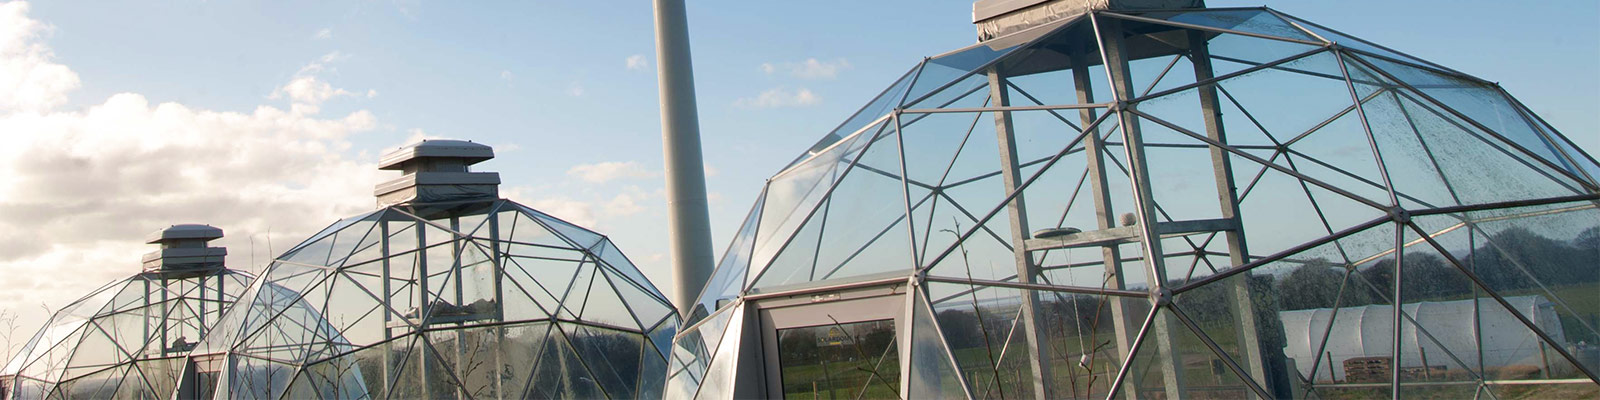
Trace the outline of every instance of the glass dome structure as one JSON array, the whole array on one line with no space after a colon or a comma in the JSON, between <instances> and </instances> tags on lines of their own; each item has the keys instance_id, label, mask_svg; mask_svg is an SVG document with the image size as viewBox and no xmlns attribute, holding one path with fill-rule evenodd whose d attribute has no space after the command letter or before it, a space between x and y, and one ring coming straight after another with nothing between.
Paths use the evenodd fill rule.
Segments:
<instances>
[{"instance_id":1,"label":"glass dome structure","mask_svg":"<svg viewBox=\"0 0 1600 400\"><path fill-rule=\"evenodd\" d=\"M667 392L673 398L1092 398L1593 397L1600 392L1600 265L1600 164L1497 85L1267 8L1102 9L1051 14L1058 1L1024 11L1033 27L979 30L991 34L978 44L923 60L769 180L674 343Z\"/></svg>"},{"instance_id":2,"label":"glass dome structure","mask_svg":"<svg viewBox=\"0 0 1600 400\"><path fill-rule=\"evenodd\" d=\"M665 355L679 320L668 302L607 237L497 196L498 174L467 171L467 166L493 157L490 147L464 141L428 140L385 156L380 168L404 171L402 178L377 186L380 209L336 222L276 258L199 349L219 355L195 361L220 376L213 398L660 398L666 367Z\"/></svg>"},{"instance_id":3,"label":"glass dome structure","mask_svg":"<svg viewBox=\"0 0 1600 400\"><path fill-rule=\"evenodd\" d=\"M0 376L7 376L10 399L73 398L169 398L185 371L185 358L254 278L250 274L222 267L226 249L206 246L207 241L222 237L222 230L207 225L176 225L150 235L148 243L161 245L161 249L143 256L144 272L106 285L57 311L0 372Z\"/></svg>"}]
</instances>

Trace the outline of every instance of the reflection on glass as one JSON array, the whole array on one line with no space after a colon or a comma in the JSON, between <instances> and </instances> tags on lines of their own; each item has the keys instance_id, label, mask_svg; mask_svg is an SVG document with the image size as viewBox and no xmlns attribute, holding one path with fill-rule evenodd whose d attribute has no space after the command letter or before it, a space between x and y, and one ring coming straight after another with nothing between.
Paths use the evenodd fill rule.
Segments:
<instances>
[{"instance_id":1,"label":"reflection on glass","mask_svg":"<svg viewBox=\"0 0 1600 400\"><path fill-rule=\"evenodd\" d=\"M778 349L784 397L791 398L832 399L859 399L899 398L899 362L893 320L878 320L778 330Z\"/></svg>"}]
</instances>

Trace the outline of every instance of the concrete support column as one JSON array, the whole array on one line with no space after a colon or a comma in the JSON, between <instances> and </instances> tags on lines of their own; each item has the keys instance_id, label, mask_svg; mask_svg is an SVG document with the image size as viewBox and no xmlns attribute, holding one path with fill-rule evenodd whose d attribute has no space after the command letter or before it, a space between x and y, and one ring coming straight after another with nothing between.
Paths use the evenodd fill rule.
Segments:
<instances>
[{"instance_id":1,"label":"concrete support column","mask_svg":"<svg viewBox=\"0 0 1600 400\"><path fill-rule=\"evenodd\" d=\"M674 290L672 296L681 316L688 317L693 310L697 298L710 278L715 262L711 244L706 188L699 131L685 7L683 0L654 0L658 72L659 98L662 118L665 171Z\"/></svg>"}]
</instances>

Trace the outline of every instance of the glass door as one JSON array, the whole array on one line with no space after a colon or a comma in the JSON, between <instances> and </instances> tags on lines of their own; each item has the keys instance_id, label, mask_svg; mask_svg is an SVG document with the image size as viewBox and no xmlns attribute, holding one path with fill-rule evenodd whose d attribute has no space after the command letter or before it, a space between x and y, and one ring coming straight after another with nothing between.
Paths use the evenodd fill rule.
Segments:
<instances>
[{"instance_id":1,"label":"glass door","mask_svg":"<svg viewBox=\"0 0 1600 400\"><path fill-rule=\"evenodd\" d=\"M833 300L782 307L763 307L761 311L764 341L768 363L768 392L771 396L792 399L901 399L901 362L904 358L900 330L904 325L904 296L886 296L860 299Z\"/></svg>"}]
</instances>

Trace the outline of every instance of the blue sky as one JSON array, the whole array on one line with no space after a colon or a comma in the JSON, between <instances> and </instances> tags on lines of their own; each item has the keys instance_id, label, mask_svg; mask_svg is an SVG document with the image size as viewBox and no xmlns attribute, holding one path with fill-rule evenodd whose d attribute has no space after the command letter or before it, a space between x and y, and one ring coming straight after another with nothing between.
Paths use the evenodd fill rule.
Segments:
<instances>
[{"instance_id":1,"label":"blue sky","mask_svg":"<svg viewBox=\"0 0 1600 400\"><path fill-rule=\"evenodd\" d=\"M34 203L0 212L0 229L31 231L35 244L0 256L0 271L12 276L87 269L80 282L12 278L0 286L0 307L36 314L40 300L56 308L89 289L136 271L142 234L174 222L211 222L227 230L235 266L265 260L268 234L279 251L336 218L371 208L370 186L391 176L370 171L380 153L418 137L463 138L498 146L500 157L480 169L500 172L511 197L608 234L664 290L668 285L651 10L648 1L433 2L429 1L179 1L161 2L39 1L14 14L38 23L37 29L14 34L0 66L34 65L51 74L23 75L0 67L0 81L41 86L44 97L0 103L1 138L28 142L41 152L0 150L0 156L28 154L49 161L47 150L71 147L60 156L128 162L80 171L147 183L106 193L109 200L82 204L107 210L87 216ZM920 59L974 42L969 0L771 2L693 1L689 9L716 249L719 254L766 179ZM1498 82L1593 155L1600 151L1600 2L1388 1L1272 2L1271 7L1488 80ZM240 170L277 172L186 172L184 183L161 187L161 173L130 173L162 165L160 144L182 146L186 139L217 147L191 146L194 171L243 159ZM36 191L67 199L86 192L41 185L74 180L70 174L33 179L13 164L11 183L0 177L0 204L21 204ZM197 192L192 206L176 205L153 193L164 187L176 193ZM1212 0L1211 6L1254 6L1262 3ZM238 196L203 196L205 191L238 191Z\"/></svg>"}]
</instances>

